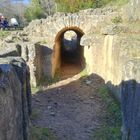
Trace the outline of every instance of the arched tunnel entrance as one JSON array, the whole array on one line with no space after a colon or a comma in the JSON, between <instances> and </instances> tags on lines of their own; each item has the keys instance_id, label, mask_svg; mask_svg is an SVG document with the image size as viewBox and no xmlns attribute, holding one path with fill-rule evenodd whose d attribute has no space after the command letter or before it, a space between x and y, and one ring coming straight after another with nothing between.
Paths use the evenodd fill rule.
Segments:
<instances>
[{"instance_id":1,"label":"arched tunnel entrance","mask_svg":"<svg viewBox=\"0 0 140 140\"><path fill-rule=\"evenodd\" d=\"M84 51L84 47L80 45L80 40L84 33L80 28L76 27L68 27L64 28L58 32L55 38L55 42L54 47L52 61L52 74L53 78L56 74L59 74L61 78L61 79L65 79L73 76L81 72L85 67Z\"/></svg>"}]
</instances>

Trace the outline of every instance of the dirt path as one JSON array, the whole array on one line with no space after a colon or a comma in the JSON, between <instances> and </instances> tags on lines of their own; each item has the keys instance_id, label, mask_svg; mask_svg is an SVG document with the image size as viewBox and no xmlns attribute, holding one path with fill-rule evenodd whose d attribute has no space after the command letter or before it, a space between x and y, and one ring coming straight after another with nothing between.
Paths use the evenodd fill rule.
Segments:
<instances>
[{"instance_id":1,"label":"dirt path","mask_svg":"<svg viewBox=\"0 0 140 140\"><path fill-rule=\"evenodd\" d=\"M76 64L72 63L74 64L69 64L69 65L64 63L61 69L61 79L66 79L72 77L77 74L81 72L82 71L82 67L80 65Z\"/></svg>"},{"instance_id":2,"label":"dirt path","mask_svg":"<svg viewBox=\"0 0 140 140\"><path fill-rule=\"evenodd\" d=\"M33 125L37 126L46 127L50 128L57 136L59 140L94 140L91 136L96 129L101 125L103 113L104 111L103 106L104 106L98 93L98 89L104 84L102 80L98 76L94 75L93 75L89 77L76 80L76 78L66 80L53 85L47 88L45 91L39 92L33 95L33 110L39 111L39 117L33 119L32 121Z\"/></svg>"}]
</instances>

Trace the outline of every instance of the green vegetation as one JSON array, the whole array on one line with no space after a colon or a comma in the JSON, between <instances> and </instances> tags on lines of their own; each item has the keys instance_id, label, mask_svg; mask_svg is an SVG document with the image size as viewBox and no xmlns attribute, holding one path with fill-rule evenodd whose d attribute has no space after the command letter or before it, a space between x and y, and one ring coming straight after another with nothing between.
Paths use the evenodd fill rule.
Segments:
<instances>
[{"instance_id":1,"label":"green vegetation","mask_svg":"<svg viewBox=\"0 0 140 140\"><path fill-rule=\"evenodd\" d=\"M30 139L33 140L56 140L56 136L52 133L54 132L50 132L52 131L48 129L49 128L43 127L41 127L37 126L39 127L33 126L31 126ZM39 109L38 111L37 107L36 109L34 109L33 108L32 113L30 117L32 121L33 120L39 119L41 113Z\"/></svg>"},{"instance_id":2,"label":"green vegetation","mask_svg":"<svg viewBox=\"0 0 140 140\"><path fill-rule=\"evenodd\" d=\"M42 44L47 44L48 43L47 40L42 40L42 41L38 43Z\"/></svg>"},{"instance_id":3,"label":"green vegetation","mask_svg":"<svg viewBox=\"0 0 140 140\"><path fill-rule=\"evenodd\" d=\"M116 23L121 23L122 21L122 20L121 16L118 16L112 19L112 21L113 23L118 24Z\"/></svg>"},{"instance_id":4,"label":"green vegetation","mask_svg":"<svg viewBox=\"0 0 140 140\"><path fill-rule=\"evenodd\" d=\"M103 7L107 5L114 6L121 6L127 3L128 3L129 0L96 0L94 3L93 7L96 8Z\"/></svg>"},{"instance_id":5,"label":"green vegetation","mask_svg":"<svg viewBox=\"0 0 140 140\"><path fill-rule=\"evenodd\" d=\"M43 91L45 86L53 84L59 81L60 81L60 75L56 74L54 78L47 76L41 76L43 77L39 80L38 85L37 87L31 86L31 88L32 94L33 94L39 91Z\"/></svg>"},{"instance_id":6,"label":"green vegetation","mask_svg":"<svg viewBox=\"0 0 140 140\"><path fill-rule=\"evenodd\" d=\"M117 6L121 6L127 3L129 1L127 0L70 0L72 1L66 0L56 0L57 6L57 11L64 12L78 12L79 10L91 8L96 8L103 7L107 5L109 5L113 6L113 5Z\"/></svg>"},{"instance_id":7,"label":"green vegetation","mask_svg":"<svg viewBox=\"0 0 140 140\"><path fill-rule=\"evenodd\" d=\"M110 0L110 1L109 5L113 5L120 6L124 5L130 1L128 0Z\"/></svg>"},{"instance_id":8,"label":"green vegetation","mask_svg":"<svg viewBox=\"0 0 140 140\"><path fill-rule=\"evenodd\" d=\"M36 86L38 87L31 86L31 88L32 94L33 94L39 91L43 91L43 86Z\"/></svg>"},{"instance_id":9,"label":"green vegetation","mask_svg":"<svg viewBox=\"0 0 140 140\"><path fill-rule=\"evenodd\" d=\"M94 1L92 0L85 0L87 1L83 0L69 0L71 1L67 0L56 0L57 6L57 10L61 12L76 12L82 9L92 8L93 6Z\"/></svg>"},{"instance_id":10,"label":"green vegetation","mask_svg":"<svg viewBox=\"0 0 140 140\"><path fill-rule=\"evenodd\" d=\"M40 114L40 111L37 109L33 109L31 114L30 119L33 120L39 118Z\"/></svg>"},{"instance_id":11,"label":"green vegetation","mask_svg":"<svg viewBox=\"0 0 140 140\"><path fill-rule=\"evenodd\" d=\"M72 12L70 13L78 12L80 10L91 8L96 8L103 7L107 5L114 6L121 6L127 3L129 1L127 0L55 0L55 2L48 1L47 3L48 5L44 10L44 6L46 5L42 5L42 3L38 0L31 0L31 2L30 6L26 9L25 14L25 18L30 22L31 20L38 19L46 17L46 14L50 14L48 15L55 13L55 11L62 12ZM45 3L46 3L46 1L44 0L41 1ZM55 6L56 5L58 6ZM45 13L46 12L48 13Z\"/></svg>"},{"instance_id":12,"label":"green vegetation","mask_svg":"<svg viewBox=\"0 0 140 140\"><path fill-rule=\"evenodd\" d=\"M103 88L99 89L99 92L101 96L103 103L104 101L105 110L106 110L103 122L103 126L95 131L93 136L91 136L95 139L100 140L121 140L121 112L119 104L110 96L112 95L109 95L110 92L108 88L106 87L101 87Z\"/></svg>"},{"instance_id":13,"label":"green vegetation","mask_svg":"<svg viewBox=\"0 0 140 140\"><path fill-rule=\"evenodd\" d=\"M56 140L56 136L51 132L52 131L47 128L39 127L35 127L35 126L31 128L31 134L30 139L33 140Z\"/></svg>"},{"instance_id":14,"label":"green vegetation","mask_svg":"<svg viewBox=\"0 0 140 140\"><path fill-rule=\"evenodd\" d=\"M25 13L25 17L27 20L28 21L34 20L35 19L39 19L43 17L44 17L44 12L38 0L32 0L31 4L27 9Z\"/></svg>"},{"instance_id":15,"label":"green vegetation","mask_svg":"<svg viewBox=\"0 0 140 140\"><path fill-rule=\"evenodd\" d=\"M83 77L89 76L88 75L88 73L86 67L84 70L80 72L80 76Z\"/></svg>"},{"instance_id":16,"label":"green vegetation","mask_svg":"<svg viewBox=\"0 0 140 140\"><path fill-rule=\"evenodd\" d=\"M39 85L45 85L43 84L47 85L50 85L59 81L60 81L60 75L58 74L57 73L54 77L54 78L47 76L42 76L42 77L39 82Z\"/></svg>"},{"instance_id":17,"label":"green vegetation","mask_svg":"<svg viewBox=\"0 0 140 140\"><path fill-rule=\"evenodd\" d=\"M31 132L30 135L31 133L30 138L32 140L47 140L45 139L50 140L56 140L56 137L55 136L48 128L44 127L40 127L32 126L31 128ZM37 109L33 109L32 112L31 117L30 115L31 120L39 119L41 112Z\"/></svg>"},{"instance_id":18,"label":"green vegetation","mask_svg":"<svg viewBox=\"0 0 140 140\"><path fill-rule=\"evenodd\" d=\"M0 31L0 39L6 38L10 33L10 31Z\"/></svg>"}]
</instances>

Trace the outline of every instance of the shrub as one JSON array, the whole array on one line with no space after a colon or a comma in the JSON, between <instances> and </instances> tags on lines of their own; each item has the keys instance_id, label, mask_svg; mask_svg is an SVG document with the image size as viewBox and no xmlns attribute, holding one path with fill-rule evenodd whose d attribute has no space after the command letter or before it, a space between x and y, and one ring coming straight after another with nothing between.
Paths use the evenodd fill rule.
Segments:
<instances>
[{"instance_id":1,"label":"shrub","mask_svg":"<svg viewBox=\"0 0 140 140\"><path fill-rule=\"evenodd\" d=\"M6 38L10 33L10 31L0 31L0 39Z\"/></svg>"}]
</instances>

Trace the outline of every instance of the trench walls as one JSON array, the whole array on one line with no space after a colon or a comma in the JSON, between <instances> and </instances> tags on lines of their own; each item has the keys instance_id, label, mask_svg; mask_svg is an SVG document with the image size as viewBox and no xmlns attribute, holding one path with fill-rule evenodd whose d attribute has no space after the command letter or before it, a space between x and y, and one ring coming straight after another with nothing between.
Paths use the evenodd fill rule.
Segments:
<instances>
[{"instance_id":1,"label":"trench walls","mask_svg":"<svg viewBox=\"0 0 140 140\"><path fill-rule=\"evenodd\" d=\"M21 57L29 67L31 83L31 85L36 87L44 77L49 78L61 73L63 78L66 79L65 74L71 76L79 73L83 70L86 70L89 75L94 73L103 78L107 86L111 89L113 94L121 104L122 107L123 123L122 131L123 135L123 140L140 140L140 126L139 122L140 118L140 107L139 102L140 98L139 94L140 88L140 31L139 10L140 0L131 0L128 4L120 9L116 7L111 7L83 10L77 13L72 14L70 13L58 13L45 19L37 20L33 21L25 28L23 32L13 34L5 39L2 45L7 49L6 53L0 53L0 57L15 56ZM12 117L7 118L6 126L0 134L3 138L7 138L7 133L10 131L12 138L16 140L15 135L22 136L24 140L28 139L28 134L26 133L28 129L28 118L30 110L30 102L29 85L28 87L23 84L30 80L26 74L27 81L19 77L18 73L19 71L15 65L13 67L13 61L8 62L8 63L8 69L0 68L0 74L1 86L0 91L2 99L6 99L1 104L8 102L5 111L11 106L12 108L8 111L11 112L19 110L17 116L11 115ZM65 33L71 31L75 32L76 36L71 36L70 41L65 37ZM17 87L16 92L12 90L12 79L17 79ZM4 80L6 76L10 78L6 83L7 87L3 87ZM70 44L74 44L75 51L69 50ZM14 129L11 128L11 122L10 118L11 118L14 123L15 121ZM19 119L23 122L20 126L17 125ZM4 124L4 118L0 119L0 124ZM22 130L22 134L18 132L18 126ZM66 70L74 72L70 73L64 73ZM20 62L15 64L22 66ZM18 103L19 103L19 106L13 106ZM129 7L131 12L127 12ZM13 74L8 75L10 71ZM21 66L21 70L25 69ZM15 120L15 117L19 117L19 118ZM5 62L1 63L5 65ZM4 93L9 93L8 95ZM8 128L10 128L8 132Z\"/></svg>"},{"instance_id":2,"label":"trench walls","mask_svg":"<svg viewBox=\"0 0 140 140\"><path fill-rule=\"evenodd\" d=\"M31 45L26 45L29 51L30 48L29 54L27 54L29 59L28 59L27 63L30 63L30 65L31 81L32 85L35 86L39 84L40 79L43 79L40 77L53 77L56 75L55 74L59 73L63 75L63 71L67 71L62 69L66 66L64 66L63 60L67 60L69 55L72 59L73 58L75 57L75 59L72 64L77 61L79 63L75 64L75 67L71 68L72 65L71 65L69 69L73 69L76 68L75 72L73 73L77 74L81 72L85 67L86 69L86 60L89 56L84 56L85 45L80 44L81 41L84 34L86 35L90 33L95 34L101 34L100 32L101 30L106 24L111 23L111 19L114 18L120 14L116 10L116 8L106 8L102 9L90 9L81 11L78 13L71 14L71 13L66 14L64 13L57 13L51 17L49 17L46 19L36 20L30 23L28 27L24 28L24 30L20 37L23 40L27 39L26 43L31 42L34 44L34 47L31 52L30 46ZM66 50L64 46L68 46L68 40L66 45L65 43L64 45L63 41L65 33L69 31L73 31L76 33L77 37L77 50L73 51L70 55L70 51L64 51ZM19 43L20 45L25 47L25 45ZM35 55L32 57L32 53L33 51ZM34 71L32 67L32 65L34 67ZM34 60L31 62L30 59Z\"/></svg>"},{"instance_id":3,"label":"trench walls","mask_svg":"<svg viewBox=\"0 0 140 140\"><path fill-rule=\"evenodd\" d=\"M84 65L86 65L82 68L87 70L88 74L92 74L93 73L97 74L105 80L105 82L112 91L113 95L118 99L122 106L123 124L122 130L123 136L122 140L139 140L140 136L138 131L140 130L140 125L134 121L140 119L138 114L140 107L138 101L140 88L139 83L139 78L140 52L140 44L139 37L140 33L139 18L137 12L139 1L131 1L123 8L118 10L114 7L110 8L97 9L93 10L92 9L80 11L79 13L73 14L68 14L58 13L48 19L35 21L30 24L24 31L28 34L28 38L30 41L37 40L41 42L46 41L46 45L47 49L51 50L49 55L43 53L44 57L45 64L50 64L45 66L47 71L48 68L50 73L46 73L42 68L43 75L54 76L57 70L61 70L62 61L61 52L63 33L68 30L72 30L76 32L80 32L80 45L83 50ZM126 12L128 7L136 7L136 9L130 13ZM134 14L136 18L131 18ZM31 27L34 27L31 31ZM137 102L134 104L132 103Z\"/></svg>"}]
</instances>

